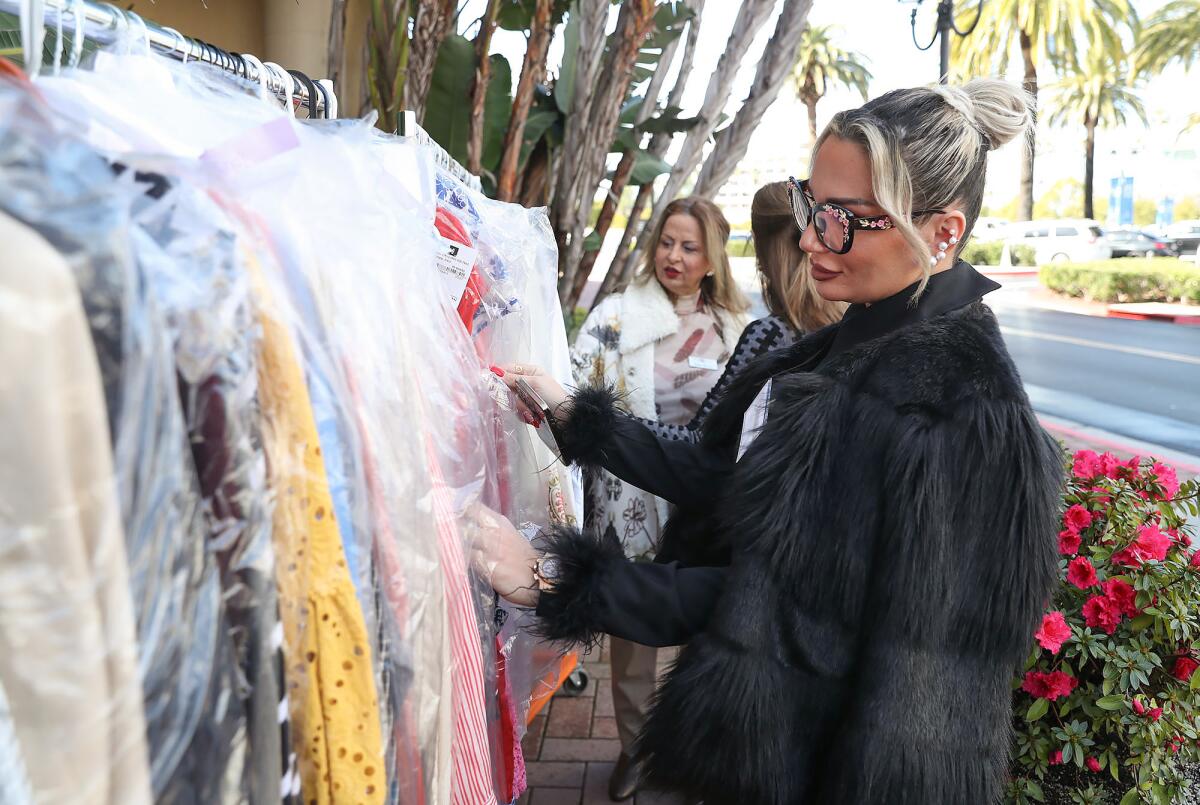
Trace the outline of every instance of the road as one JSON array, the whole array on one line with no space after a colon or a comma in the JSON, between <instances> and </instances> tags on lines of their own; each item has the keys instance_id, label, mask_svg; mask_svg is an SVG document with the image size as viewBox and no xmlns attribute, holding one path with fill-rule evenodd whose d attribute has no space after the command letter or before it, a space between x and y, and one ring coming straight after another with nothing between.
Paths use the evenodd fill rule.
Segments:
<instances>
[{"instance_id":1,"label":"road","mask_svg":"<svg viewBox=\"0 0 1200 805\"><path fill-rule=\"evenodd\" d=\"M1200 456L1200 328L1157 322L1094 317L1029 307L1020 301L1020 288L1009 284L988 298L1000 321L1006 341L1037 411L1133 440L1160 446L1192 456Z\"/></svg>"}]
</instances>

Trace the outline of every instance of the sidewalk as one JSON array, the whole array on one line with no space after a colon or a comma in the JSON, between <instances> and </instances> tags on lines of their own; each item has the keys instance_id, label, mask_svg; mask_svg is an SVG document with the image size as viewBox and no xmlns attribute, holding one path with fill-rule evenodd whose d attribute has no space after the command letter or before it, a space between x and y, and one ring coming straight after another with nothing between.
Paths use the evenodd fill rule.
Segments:
<instances>
[{"instance_id":1,"label":"sidewalk","mask_svg":"<svg viewBox=\"0 0 1200 805\"><path fill-rule=\"evenodd\" d=\"M603 647L584 659L583 666L591 678L587 689L577 698L558 693L547 709L531 724L523 743L530 790L518 800L519 805L598 805L611 803L607 793L608 780L620 750L614 715L606 641ZM681 801L669 796L642 793L628 801L634 805L681 805ZM660 675L677 654L677 649L662 649L658 655Z\"/></svg>"}]
</instances>

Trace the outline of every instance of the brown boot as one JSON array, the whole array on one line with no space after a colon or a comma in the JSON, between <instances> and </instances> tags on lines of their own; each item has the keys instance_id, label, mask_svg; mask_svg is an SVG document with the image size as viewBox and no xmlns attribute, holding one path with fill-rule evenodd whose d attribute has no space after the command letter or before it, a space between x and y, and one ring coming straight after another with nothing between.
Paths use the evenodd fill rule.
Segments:
<instances>
[{"instance_id":1,"label":"brown boot","mask_svg":"<svg viewBox=\"0 0 1200 805\"><path fill-rule=\"evenodd\" d=\"M637 791L640 783L640 765L622 751L617 761L609 782L608 792L611 800L615 802L621 802L632 798Z\"/></svg>"}]
</instances>

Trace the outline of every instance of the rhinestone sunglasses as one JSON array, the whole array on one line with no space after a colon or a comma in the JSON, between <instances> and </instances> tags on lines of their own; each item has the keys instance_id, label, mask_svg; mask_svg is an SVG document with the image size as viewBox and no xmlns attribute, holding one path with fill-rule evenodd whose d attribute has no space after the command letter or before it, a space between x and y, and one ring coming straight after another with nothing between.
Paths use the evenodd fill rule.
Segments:
<instances>
[{"instance_id":1,"label":"rhinestone sunglasses","mask_svg":"<svg viewBox=\"0 0 1200 805\"><path fill-rule=\"evenodd\" d=\"M830 203L816 203L810 191L808 180L801 181L789 176L787 187L790 204L796 222L802 233L807 229L810 221L815 223L815 232L819 242L833 253L841 255L851 251L855 230L885 231L896 227L890 215L860 216L843 206ZM913 210L913 216L945 212L941 209Z\"/></svg>"}]
</instances>

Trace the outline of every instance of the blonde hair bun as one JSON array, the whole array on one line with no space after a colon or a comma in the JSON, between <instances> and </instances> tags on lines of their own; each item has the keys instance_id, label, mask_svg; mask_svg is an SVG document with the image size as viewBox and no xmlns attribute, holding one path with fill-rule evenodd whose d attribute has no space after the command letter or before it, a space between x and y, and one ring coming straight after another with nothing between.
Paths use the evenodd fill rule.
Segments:
<instances>
[{"instance_id":1,"label":"blonde hair bun","mask_svg":"<svg viewBox=\"0 0 1200 805\"><path fill-rule=\"evenodd\" d=\"M979 78L960 86L939 85L931 88L966 118L981 134L985 145L990 149L996 149L1020 136L1027 136L1034 124L1034 101L1032 96L1021 87L1006 81L992 78Z\"/></svg>"}]
</instances>

